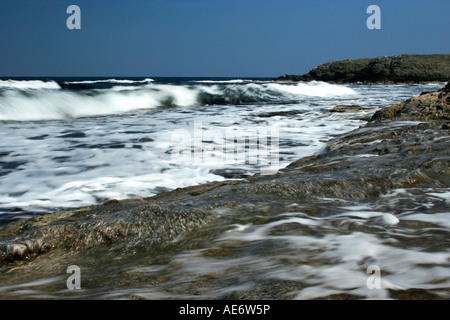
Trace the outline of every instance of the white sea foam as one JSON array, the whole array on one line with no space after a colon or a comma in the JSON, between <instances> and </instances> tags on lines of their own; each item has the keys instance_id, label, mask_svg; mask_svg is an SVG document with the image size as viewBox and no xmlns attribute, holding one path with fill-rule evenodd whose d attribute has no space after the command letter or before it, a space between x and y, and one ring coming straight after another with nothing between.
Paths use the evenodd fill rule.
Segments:
<instances>
[{"instance_id":1,"label":"white sea foam","mask_svg":"<svg viewBox=\"0 0 450 320\"><path fill-rule=\"evenodd\" d=\"M384 223L388 224L389 225L394 225L398 224L400 220L395 216L389 213L374 211L367 211L363 210L357 211L358 210L353 210L351 211L342 213L341 215L333 216L333 220L334 219L341 217L356 217L364 219L368 219L376 217L381 217Z\"/></svg>"},{"instance_id":2,"label":"white sea foam","mask_svg":"<svg viewBox=\"0 0 450 320\"><path fill-rule=\"evenodd\" d=\"M447 190L447 191L439 193L427 193L431 196L439 198L445 200L446 203L449 204L450 204L450 190Z\"/></svg>"},{"instance_id":3,"label":"white sea foam","mask_svg":"<svg viewBox=\"0 0 450 320\"><path fill-rule=\"evenodd\" d=\"M303 284L301 290L288 292L296 299L310 299L337 294L350 294L371 299L391 299L390 290L403 290L411 288L431 289L444 288L449 285L450 281L447 265L450 257L449 252L424 252L396 246L398 240L363 232L354 232L342 234L334 226L330 228L331 219L318 217L309 217L298 212L299 217L290 217L285 214L279 215L279 220L264 223L232 225L233 229L224 232L220 238L213 242L214 248L233 248L237 253L218 257L203 254L204 250L195 250L178 255L173 261L179 267L172 275L172 280L181 276L192 278L219 274L224 277L237 272L241 275L242 284L252 285L252 280L257 281L260 275L265 279L299 282ZM378 265L382 272L379 289L374 290L368 289L367 282L370 275L367 271L368 265ZM283 232L284 228L275 232L279 226L296 223L307 228L314 228L316 235L299 233ZM259 248L252 255L249 247Z\"/></svg>"},{"instance_id":4,"label":"white sea foam","mask_svg":"<svg viewBox=\"0 0 450 320\"><path fill-rule=\"evenodd\" d=\"M280 102L289 99L299 99L305 96L322 97L339 97L343 95L357 95L355 91L348 87L317 82L307 83L301 83L296 85L271 83L265 84L248 83L244 84L228 84L224 86L213 85L209 86L201 85L193 86L162 84L154 84L150 82L143 87L135 87L124 89L117 87L110 89L96 90L92 93L78 92L63 90L41 91L24 94L19 91L5 91L0 97L0 120L13 121L61 120L92 116L99 116L124 113L135 110L152 108L169 105L184 107L200 105L207 102L214 104L215 98L219 101L227 101L231 104L236 102L245 101L251 102L266 101ZM36 82L20 82L14 81L14 88L32 88L36 89L49 88L58 89L59 85L53 82L45 83L40 81ZM208 94L210 98L205 100L204 94ZM115 79L101 80L110 82ZM130 81L128 80L117 80L117 82Z\"/></svg>"},{"instance_id":5,"label":"white sea foam","mask_svg":"<svg viewBox=\"0 0 450 320\"><path fill-rule=\"evenodd\" d=\"M126 94L110 91L96 95L89 95L66 91L59 90L50 92L25 95L18 92L5 92L0 98L0 120L28 121L47 120L59 120L83 117L108 115L128 112L133 110L153 108L159 106L160 102L156 100L155 96L141 91L134 91Z\"/></svg>"},{"instance_id":6,"label":"white sea foam","mask_svg":"<svg viewBox=\"0 0 450 320\"><path fill-rule=\"evenodd\" d=\"M0 80L0 90L4 89L15 90L31 90L54 89L60 89L60 87L56 82L52 81L48 81L46 82L38 80Z\"/></svg>"},{"instance_id":7,"label":"white sea foam","mask_svg":"<svg viewBox=\"0 0 450 320\"><path fill-rule=\"evenodd\" d=\"M324 97L335 96L350 96L358 94L354 89L344 85L336 85L323 82L313 81L311 82L301 82L294 85L288 84L282 84L276 83L264 84L268 88L282 92L284 92L295 95L310 96Z\"/></svg>"},{"instance_id":8,"label":"white sea foam","mask_svg":"<svg viewBox=\"0 0 450 320\"><path fill-rule=\"evenodd\" d=\"M258 165L250 163L227 164L225 150L212 150L211 144L227 146L226 135L209 136L213 133L225 133L227 128L240 127L238 133L244 136L262 127L269 132L274 129L279 130L279 169L299 158L319 152L333 136L353 130L361 125L363 121L349 119L346 114L324 112L331 106L345 102L361 104L375 102L385 106L392 101L385 101L386 93L377 87L351 87L356 93L348 96L330 95L330 91L338 93L340 87L347 91L346 86L317 83L303 83L302 88L324 88L323 96L292 95L276 88L292 87L297 88L299 84L283 84L273 87L274 83L217 84L207 85L183 85L163 84L154 82L122 90L107 89L83 91L57 90L38 90L25 93L15 90L6 90L0 94L0 120L27 121L20 123L2 123L0 134L0 208L29 208L33 211L53 208L89 205L113 198L148 197L162 190L225 179L214 170L230 169L241 174L260 173ZM202 159L185 163L174 163L171 158L171 151L177 143L171 134L180 128L193 134L194 121L202 121L204 140ZM264 98L292 102L288 104L269 103L215 105L198 104L201 95L207 95L231 98L236 95ZM358 211L374 211L384 223L393 225L396 220L389 216L390 212L369 208ZM268 117L258 115L280 111L298 111L299 115ZM246 150L245 141L240 135L237 140L236 150ZM399 94L397 88L388 96L395 101ZM42 123L29 120L71 120ZM156 109L163 105L167 106L176 105L180 108ZM112 114L118 115L98 118L94 116ZM139 112L148 108L154 112ZM367 95L371 98L370 102L365 101Z\"/></svg>"},{"instance_id":9,"label":"white sea foam","mask_svg":"<svg viewBox=\"0 0 450 320\"><path fill-rule=\"evenodd\" d=\"M196 80L191 82L200 83L213 83L222 84L233 83L237 83L254 82L251 80L236 79L232 80Z\"/></svg>"},{"instance_id":10,"label":"white sea foam","mask_svg":"<svg viewBox=\"0 0 450 320\"><path fill-rule=\"evenodd\" d=\"M436 213L430 214L418 213L407 215L401 218L403 219L401 220L419 221L425 222L438 225L448 229L449 231L450 229L450 212L444 212L442 213Z\"/></svg>"},{"instance_id":11,"label":"white sea foam","mask_svg":"<svg viewBox=\"0 0 450 320\"><path fill-rule=\"evenodd\" d=\"M113 79L99 80L93 80L77 81L67 82L65 83L72 84L85 84L104 83L123 84L145 83L149 83L154 81L154 79L148 78L147 78L143 80L135 80L121 79L117 79L111 78Z\"/></svg>"}]
</instances>

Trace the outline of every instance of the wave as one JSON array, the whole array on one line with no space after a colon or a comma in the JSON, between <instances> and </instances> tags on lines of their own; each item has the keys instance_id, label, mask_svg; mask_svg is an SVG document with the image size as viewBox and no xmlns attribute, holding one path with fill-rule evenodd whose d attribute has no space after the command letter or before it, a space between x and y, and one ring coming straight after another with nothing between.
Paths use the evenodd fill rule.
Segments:
<instances>
[{"instance_id":1,"label":"wave","mask_svg":"<svg viewBox=\"0 0 450 320\"><path fill-rule=\"evenodd\" d=\"M96 94L82 93L66 91L58 91L45 94L40 93L23 95L15 92L4 93L0 98L0 120L7 121L30 121L53 120L61 120L86 117L125 113L133 110L153 108L160 104L155 98L150 95L146 95L140 92L131 92L131 94L126 94L122 92L108 92Z\"/></svg>"},{"instance_id":2,"label":"wave","mask_svg":"<svg viewBox=\"0 0 450 320\"><path fill-rule=\"evenodd\" d=\"M65 82L65 84L90 84L101 83L120 84L134 84L145 83L149 83L154 81L154 79L148 78L147 78L143 80L137 80L117 79L95 80L93 80Z\"/></svg>"},{"instance_id":3,"label":"wave","mask_svg":"<svg viewBox=\"0 0 450 320\"><path fill-rule=\"evenodd\" d=\"M243 83L254 82L252 81L254 80L233 79L235 80L195 80L190 82L201 83L209 83L218 84L235 83Z\"/></svg>"},{"instance_id":4,"label":"wave","mask_svg":"<svg viewBox=\"0 0 450 320\"><path fill-rule=\"evenodd\" d=\"M101 89L109 89L115 86L130 87L143 85L148 84L154 82L154 79L148 78L143 80L121 79L115 79L111 79L91 80L75 81L71 81L61 82L60 85L63 89L66 89L76 91L84 90Z\"/></svg>"},{"instance_id":5,"label":"wave","mask_svg":"<svg viewBox=\"0 0 450 320\"><path fill-rule=\"evenodd\" d=\"M314 81L310 82L304 83L299 83L296 85L290 85L275 83L267 84L267 86L274 90L297 96L299 95L304 96L328 97L333 96L337 96L352 95L356 93L353 89L342 85L338 85L330 84L323 82Z\"/></svg>"},{"instance_id":6,"label":"wave","mask_svg":"<svg viewBox=\"0 0 450 320\"><path fill-rule=\"evenodd\" d=\"M48 81L46 82L38 80L0 80L0 90L32 90L55 89L59 89L61 88L58 83L57 83L53 81Z\"/></svg>"},{"instance_id":7,"label":"wave","mask_svg":"<svg viewBox=\"0 0 450 320\"><path fill-rule=\"evenodd\" d=\"M190 107L210 105L248 104L257 103L272 103L276 104L290 102L294 103L306 96L321 97L356 95L355 91L349 87L319 82L293 84L266 83L262 84L254 83L237 84L191 85L149 84L137 87L100 89L75 91L61 89L57 90L31 91L23 92L15 90L8 90L0 93L0 121L25 121L58 120L118 114L145 109L153 109L159 107Z\"/></svg>"}]
</instances>

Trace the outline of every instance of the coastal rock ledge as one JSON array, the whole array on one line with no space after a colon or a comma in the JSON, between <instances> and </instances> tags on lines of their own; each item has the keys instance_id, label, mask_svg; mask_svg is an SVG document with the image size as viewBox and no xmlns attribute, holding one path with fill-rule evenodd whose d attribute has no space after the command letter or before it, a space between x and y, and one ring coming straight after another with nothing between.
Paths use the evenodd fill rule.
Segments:
<instances>
[{"instance_id":1,"label":"coastal rock ledge","mask_svg":"<svg viewBox=\"0 0 450 320\"><path fill-rule=\"evenodd\" d=\"M334 61L323 64L313 69L309 73L302 75L287 75L274 79L276 81L310 81L314 80L318 81L342 83L353 83L357 82L370 83L406 83L429 82L446 82L450 80L450 54L434 54L432 55L404 55L389 57L381 57L352 60L348 59L339 61Z\"/></svg>"}]
</instances>

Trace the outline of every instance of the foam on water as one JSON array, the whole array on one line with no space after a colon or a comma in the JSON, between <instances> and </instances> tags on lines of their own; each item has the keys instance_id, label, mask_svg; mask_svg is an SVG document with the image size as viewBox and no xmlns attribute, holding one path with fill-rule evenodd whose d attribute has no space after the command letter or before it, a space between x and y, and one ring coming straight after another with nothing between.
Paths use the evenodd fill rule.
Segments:
<instances>
[{"instance_id":1,"label":"foam on water","mask_svg":"<svg viewBox=\"0 0 450 320\"><path fill-rule=\"evenodd\" d=\"M214 84L229 83L239 83L252 82L252 80L235 79L233 80L196 80L191 82L200 83L210 83Z\"/></svg>"},{"instance_id":2,"label":"foam on water","mask_svg":"<svg viewBox=\"0 0 450 320\"><path fill-rule=\"evenodd\" d=\"M264 83L237 83L201 85L173 84L150 82L137 86L79 91L42 89L24 93L17 90L5 90L0 95L0 120L12 120L21 122L3 123L0 137L0 211L21 210L34 212L95 204L111 199L147 197L164 190L224 179L223 170L230 170L225 176L237 178L261 172L261 164L257 163L258 151L247 147L247 141L258 132L279 133L278 168L282 168L297 159L320 151L330 138L358 127L365 122L341 113L331 113L326 111L339 104L357 104L369 106L384 106L420 91L421 87L401 86L354 86L334 85L317 82L292 84ZM194 138L196 122L201 122L202 158L181 162L174 161L171 152L180 142L174 133L183 130ZM229 163L226 156L227 131L236 127L236 150L248 153L247 162ZM246 97L253 101L261 99L263 103L212 105L198 103L205 94L210 96L231 99L236 96ZM262 115L280 112L295 112L267 117ZM396 221L385 216L387 223ZM41 120L61 120L47 123ZM391 90L391 94L386 95L386 90ZM165 104L164 110L157 108Z\"/></svg>"},{"instance_id":3,"label":"foam on water","mask_svg":"<svg viewBox=\"0 0 450 320\"><path fill-rule=\"evenodd\" d=\"M47 91L42 89L61 89L56 82L28 81L15 81L9 80L0 82L0 90L3 84L5 91L0 94L0 121L27 121L60 120L85 117L127 113L127 112L164 106L186 107L201 106L207 104L237 104L259 102L283 103L287 100L295 100L310 96L315 97L356 96L356 91L348 87L328 84L319 82L293 84L279 84L275 83L259 84L255 83L216 85L201 85L191 86L185 85L155 84L149 79L138 81L109 79L111 80L84 81L72 82L72 84L77 83L140 83L144 85L127 87L115 87L107 89L96 89L80 91L60 90ZM22 91L31 89L35 91L23 93Z\"/></svg>"},{"instance_id":4,"label":"foam on water","mask_svg":"<svg viewBox=\"0 0 450 320\"><path fill-rule=\"evenodd\" d=\"M311 216L305 213L293 211L267 217L240 217L241 223L232 224L214 240L209 248L186 251L173 258L172 265L165 270L175 284L182 279L200 280L206 277L225 279L235 277L232 285L215 290L210 288L202 297L218 298L225 292L239 285L244 287L238 290L250 292L259 288L257 283L285 281L294 288L286 292L284 298L303 299L323 298L340 294L351 295L365 299L392 299L391 293L397 290L419 289L430 290L438 294L441 289L443 297L450 283L448 264L450 260L450 251L427 248L425 242L423 248L417 248L417 240L422 239L414 225L402 224L402 221L425 221L438 224L443 228L436 232L450 232L450 225L446 222L450 217L450 213L429 212L425 214L412 213L410 209L405 209L400 220L393 215L384 213L385 206L389 207L389 199L392 194L376 203L356 203L340 208L336 214L321 216ZM368 272L368 266L377 266L381 269L380 287L374 289L368 288L368 280L372 273ZM152 297L164 296L164 292L159 292L158 287L151 290L137 289L138 294L144 297ZM358 230L348 231L342 226L351 224L359 226ZM386 217L396 222L386 224L374 218ZM217 256L206 254L209 250L222 253ZM437 190L433 193L445 194L445 190ZM160 284L159 288L163 290L165 286ZM176 295L168 295L173 298L180 297ZM436 203L442 200L433 198ZM295 283L299 288L295 289Z\"/></svg>"},{"instance_id":5,"label":"foam on water","mask_svg":"<svg viewBox=\"0 0 450 320\"><path fill-rule=\"evenodd\" d=\"M18 122L3 122L0 134L0 217L27 217L32 213L98 204L111 199L147 197L166 190L224 179L223 171L237 172L235 179L261 171L259 166L249 162L230 163L224 161L225 149L209 148L229 143L225 131L237 127L236 150L246 151L246 141L261 129L279 133L279 169L295 160L320 152L329 139L365 124L359 116L367 117L377 109L419 94L425 87L412 85L332 85L314 82L291 84L244 82L238 83L168 84L155 81L137 86L77 91L51 88L23 90L7 88L0 93L0 118ZM287 204L280 211L234 216L232 208L214 210L217 219L196 237L187 239L181 236L170 243L176 250L170 254L164 250L160 256L147 255L136 262L114 266L107 272L102 266L96 275L94 268L87 268L85 274L91 278L110 277L95 288L84 288L78 297L124 298L129 296L160 299L227 298L238 292L256 292L285 298L308 299L344 294L363 298L390 299L394 290L423 289L444 296L450 285L449 263L450 251L432 237L445 237L450 230L449 189L431 189L398 189L378 198L360 202L347 199L322 198L310 205L320 213L312 215L302 211L303 200ZM54 292L56 283L65 283L61 279L43 276L42 280L0 287L0 294L7 296L58 297L65 292ZM200 149L205 158L175 162L171 153L182 137L173 134L181 129L194 143L188 148L193 154ZM372 265L381 267L381 289L370 290L367 286L367 268ZM335 105L356 104L373 109L356 114L329 112ZM124 281L131 281L124 287L112 288L110 279ZM143 276L151 279L152 287L142 282ZM200 129L200 147L194 145ZM24 120L59 120L29 122ZM206 233L207 241L201 242Z\"/></svg>"},{"instance_id":6,"label":"foam on water","mask_svg":"<svg viewBox=\"0 0 450 320\"><path fill-rule=\"evenodd\" d=\"M447 229L450 229L450 212L444 212L442 213L427 214L421 213L411 214L402 218L402 220L419 221L430 223L439 226L443 227Z\"/></svg>"},{"instance_id":7,"label":"foam on water","mask_svg":"<svg viewBox=\"0 0 450 320\"><path fill-rule=\"evenodd\" d=\"M295 95L314 96L324 97L331 96L350 96L358 94L354 89L344 85L336 85L315 81L306 83L302 82L294 85L289 85L274 83L265 85L270 89Z\"/></svg>"},{"instance_id":8,"label":"foam on water","mask_svg":"<svg viewBox=\"0 0 450 320\"><path fill-rule=\"evenodd\" d=\"M147 78L143 80L135 80L119 79L115 79L111 78L113 79L99 80L93 80L77 81L73 81L67 82L65 83L72 84L88 84L103 83L122 84L132 84L145 83L149 83L154 81L154 79L148 78Z\"/></svg>"},{"instance_id":9,"label":"foam on water","mask_svg":"<svg viewBox=\"0 0 450 320\"><path fill-rule=\"evenodd\" d=\"M0 120L7 121L31 121L54 120L60 120L84 117L117 114L139 109L149 109L161 105L154 96L138 91L123 93L119 93L111 91L94 95L77 93L65 91L50 92L25 95L15 92L5 92L0 98Z\"/></svg>"},{"instance_id":10,"label":"foam on water","mask_svg":"<svg viewBox=\"0 0 450 320\"><path fill-rule=\"evenodd\" d=\"M60 86L54 81L48 81L46 82L38 80L21 80L23 81L15 80L0 80L0 92L3 90L32 90L55 89L60 89Z\"/></svg>"}]
</instances>

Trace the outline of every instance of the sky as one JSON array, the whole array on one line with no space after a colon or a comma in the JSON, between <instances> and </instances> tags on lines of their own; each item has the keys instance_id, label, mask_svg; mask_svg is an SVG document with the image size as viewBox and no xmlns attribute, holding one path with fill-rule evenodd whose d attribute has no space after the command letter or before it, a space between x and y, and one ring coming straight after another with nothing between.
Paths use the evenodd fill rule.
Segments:
<instances>
[{"instance_id":1,"label":"sky","mask_svg":"<svg viewBox=\"0 0 450 320\"><path fill-rule=\"evenodd\" d=\"M421 54L450 53L450 0L383 0L148 0L0 0L0 77L36 77L40 76L93 77L175 77L275 77L287 74L302 74L327 61L407 54ZM71 15L66 12L69 5L78 5L81 11L81 29L68 30L66 22ZM381 29L367 29L366 22L371 15L366 12L370 5L378 5L381 11Z\"/></svg>"}]
</instances>

